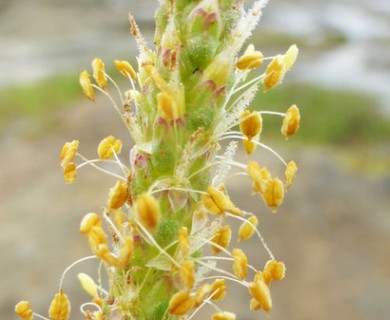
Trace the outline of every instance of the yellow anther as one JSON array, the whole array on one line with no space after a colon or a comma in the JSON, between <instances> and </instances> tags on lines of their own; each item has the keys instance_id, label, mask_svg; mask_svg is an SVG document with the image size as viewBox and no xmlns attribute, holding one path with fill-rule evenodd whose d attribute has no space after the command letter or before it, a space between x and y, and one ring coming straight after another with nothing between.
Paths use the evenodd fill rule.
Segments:
<instances>
[{"instance_id":1,"label":"yellow anther","mask_svg":"<svg viewBox=\"0 0 390 320\"><path fill-rule=\"evenodd\" d=\"M127 236L124 241L121 248L117 261L115 265L117 267L121 267L123 268L128 266L133 253L134 247L133 237Z\"/></svg>"},{"instance_id":2,"label":"yellow anther","mask_svg":"<svg viewBox=\"0 0 390 320\"><path fill-rule=\"evenodd\" d=\"M275 212L277 207L282 203L284 196L284 186L281 180L277 178L272 179L268 179L266 182L265 186L265 190L262 195L263 197L264 202L271 208L272 212Z\"/></svg>"},{"instance_id":3,"label":"yellow anther","mask_svg":"<svg viewBox=\"0 0 390 320\"><path fill-rule=\"evenodd\" d=\"M52 301L49 309L49 313L50 319L55 320L65 320L69 319L70 313L70 303L66 294L63 293L62 289L60 289L59 293L57 293Z\"/></svg>"},{"instance_id":4,"label":"yellow anther","mask_svg":"<svg viewBox=\"0 0 390 320\"><path fill-rule=\"evenodd\" d=\"M206 209L211 213L219 215L224 213L226 211L238 215L242 215L239 209L235 207L235 206L232 202L228 196L221 191L209 185L207 192L209 193L207 195L203 195L202 198L203 203Z\"/></svg>"},{"instance_id":5,"label":"yellow anther","mask_svg":"<svg viewBox=\"0 0 390 320\"><path fill-rule=\"evenodd\" d=\"M238 233L239 235L239 240L246 240L250 238L255 232L256 228L258 224L258 220L256 216L255 215L251 215L251 216L247 221L242 224L240 228Z\"/></svg>"},{"instance_id":6,"label":"yellow anther","mask_svg":"<svg viewBox=\"0 0 390 320\"><path fill-rule=\"evenodd\" d=\"M104 303L104 300L101 298L93 298L92 301L94 303L102 308ZM96 319L100 319L104 320L101 318L96 317Z\"/></svg>"},{"instance_id":7,"label":"yellow anther","mask_svg":"<svg viewBox=\"0 0 390 320\"><path fill-rule=\"evenodd\" d=\"M250 283L249 287L249 291L253 298L256 300L257 304L251 302L251 308L253 303L254 309L259 308L260 308L268 312L271 310L272 306L272 302L269 288L264 281L264 278L262 274L258 272L255 276L254 281L255 282Z\"/></svg>"},{"instance_id":8,"label":"yellow anther","mask_svg":"<svg viewBox=\"0 0 390 320\"><path fill-rule=\"evenodd\" d=\"M188 288L186 289L192 289L195 283L194 264L192 261L188 260L180 267L179 272L180 278L182 283Z\"/></svg>"},{"instance_id":9,"label":"yellow anther","mask_svg":"<svg viewBox=\"0 0 390 320\"><path fill-rule=\"evenodd\" d=\"M281 129L282 134L287 138L285 139L287 139L297 131L299 127L300 123L300 113L298 107L295 105L291 105L293 106L289 107L284 117Z\"/></svg>"},{"instance_id":10,"label":"yellow anther","mask_svg":"<svg viewBox=\"0 0 390 320\"><path fill-rule=\"evenodd\" d=\"M255 51L253 44L249 45L245 52L238 60L236 64L236 67L241 70L253 69L258 67L262 65L264 56L260 51Z\"/></svg>"},{"instance_id":11,"label":"yellow anther","mask_svg":"<svg viewBox=\"0 0 390 320\"><path fill-rule=\"evenodd\" d=\"M118 210L116 210L114 214L114 223L117 228L121 234L122 232L123 234L124 224L127 219L125 213L122 212Z\"/></svg>"},{"instance_id":12,"label":"yellow anther","mask_svg":"<svg viewBox=\"0 0 390 320\"><path fill-rule=\"evenodd\" d=\"M247 170L250 177L253 182L253 191L256 192L260 193L264 193L268 186L267 185L268 181L271 179L271 175L266 167L264 167L260 168L258 164L254 161L251 161L247 166Z\"/></svg>"},{"instance_id":13,"label":"yellow anther","mask_svg":"<svg viewBox=\"0 0 390 320\"><path fill-rule=\"evenodd\" d=\"M70 163L75 157L77 153L79 145L79 141L77 140L73 140L73 141L65 143L61 151L60 157L61 165L64 166Z\"/></svg>"},{"instance_id":14,"label":"yellow anther","mask_svg":"<svg viewBox=\"0 0 390 320\"><path fill-rule=\"evenodd\" d=\"M124 60L115 60L114 63L115 67L126 77L130 77L134 80L136 80L137 76L136 73L130 63Z\"/></svg>"},{"instance_id":15,"label":"yellow anther","mask_svg":"<svg viewBox=\"0 0 390 320\"><path fill-rule=\"evenodd\" d=\"M191 249L188 233L188 229L185 227L181 227L178 233L178 247L180 251L181 256L186 257L190 252L190 247Z\"/></svg>"},{"instance_id":16,"label":"yellow anther","mask_svg":"<svg viewBox=\"0 0 390 320\"><path fill-rule=\"evenodd\" d=\"M259 302L254 298L253 297L250 301L250 310L256 311L261 309L261 305L260 302Z\"/></svg>"},{"instance_id":17,"label":"yellow anther","mask_svg":"<svg viewBox=\"0 0 390 320\"><path fill-rule=\"evenodd\" d=\"M185 290L186 291L180 291L173 295L169 303L169 310L170 314L178 316L183 316L189 312L194 306L195 302L195 298L194 297L190 295L189 291Z\"/></svg>"},{"instance_id":18,"label":"yellow anther","mask_svg":"<svg viewBox=\"0 0 390 320\"><path fill-rule=\"evenodd\" d=\"M282 82L285 74L286 72L286 67L284 63L283 56L279 55L278 55L271 61L267 68L265 72L264 83L264 92L265 92L276 86Z\"/></svg>"},{"instance_id":19,"label":"yellow anther","mask_svg":"<svg viewBox=\"0 0 390 320\"><path fill-rule=\"evenodd\" d=\"M83 289L91 296L94 298L98 298L98 291L96 283L94 281L90 276L85 273L79 273L77 276Z\"/></svg>"},{"instance_id":20,"label":"yellow anther","mask_svg":"<svg viewBox=\"0 0 390 320\"><path fill-rule=\"evenodd\" d=\"M286 71L289 71L291 69L295 62L297 58L299 51L299 50L295 44L291 46L290 46L288 50L286 52L283 59L286 69Z\"/></svg>"},{"instance_id":21,"label":"yellow anther","mask_svg":"<svg viewBox=\"0 0 390 320\"><path fill-rule=\"evenodd\" d=\"M97 255L105 250L103 246L107 247L108 252L107 237L101 226L95 225L97 226L93 226L87 234L87 236L92 252L93 252Z\"/></svg>"},{"instance_id":22,"label":"yellow anther","mask_svg":"<svg viewBox=\"0 0 390 320\"><path fill-rule=\"evenodd\" d=\"M239 124L242 134L247 137L249 141L254 137L259 135L261 134L262 126L262 118L260 114L255 111L246 110L241 114L240 118L242 119Z\"/></svg>"},{"instance_id":23,"label":"yellow anther","mask_svg":"<svg viewBox=\"0 0 390 320\"><path fill-rule=\"evenodd\" d=\"M236 315L234 313L228 312L217 312L219 313L215 313L212 317L212 320L234 320L236 319Z\"/></svg>"},{"instance_id":24,"label":"yellow anther","mask_svg":"<svg viewBox=\"0 0 390 320\"><path fill-rule=\"evenodd\" d=\"M76 164L72 163L67 163L64 167L64 171L63 169L64 175L64 179L67 184L70 184L74 182L77 178L77 173L76 168L77 168Z\"/></svg>"},{"instance_id":25,"label":"yellow anther","mask_svg":"<svg viewBox=\"0 0 390 320\"><path fill-rule=\"evenodd\" d=\"M154 65L150 64L145 64L144 67L147 73L153 80L157 86L161 91L169 91L168 88L168 87L161 75L155 67Z\"/></svg>"},{"instance_id":26,"label":"yellow anther","mask_svg":"<svg viewBox=\"0 0 390 320\"><path fill-rule=\"evenodd\" d=\"M224 226L226 227L218 227L218 228L211 240L211 242L215 244L216 245L211 244L211 247L215 253L218 253L222 251L221 247L226 249L229 245L231 240L231 229L229 225Z\"/></svg>"},{"instance_id":27,"label":"yellow anther","mask_svg":"<svg viewBox=\"0 0 390 320\"><path fill-rule=\"evenodd\" d=\"M122 144L121 140L117 139L113 136L112 135L103 139L100 143L98 147L98 153L99 159L104 160L114 157L114 153L116 154L120 154L122 148Z\"/></svg>"},{"instance_id":28,"label":"yellow anther","mask_svg":"<svg viewBox=\"0 0 390 320\"><path fill-rule=\"evenodd\" d=\"M233 266L233 271L236 276L239 280L244 280L247 274L247 269L248 267L247 262L247 258L243 251L240 249L236 248L232 250L232 254L234 259Z\"/></svg>"},{"instance_id":29,"label":"yellow anther","mask_svg":"<svg viewBox=\"0 0 390 320\"><path fill-rule=\"evenodd\" d=\"M206 283L198 287L195 297L195 307L199 307L203 302L210 292L211 288L211 285Z\"/></svg>"},{"instance_id":30,"label":"yellow anther","mask_svg":"<svg viewBox=\"0 0 390 320\"><path fill-rule=\"evenodd\" d=\"M159 205L156 199L152 196L144 192L136 201L136 205L138 216L142 224L148 228L153 229L156 227L160 220L160 214L161 216Z\"/></svg>"},{"instance_id":31,"label":"yellow anther","mask_svg":"<svg viewBox=\"0 0 390 320\"><path fill-rule=\"evenodd\" d=\"M108 244L106 243L102 243L100 244L94 248L93 252L94 252L96 256L100 258L110 265L113 266L115 266L117 262L116 258L113 256L109 250Z\"/></svg>"},{"instance_id":32,"label":"yellow anther","mask_svg":"<svg viewBox=\"0 0 390 320\"><path fill-rule=\"evenodd\" d=\"M113 209L118 209L123 206L126 202L128 198L128 186L126 182L122 182L118 180L115 185L115 186L110 189L108 197L108 207L110 210Z\"/></svg>"},{"instance_id":33,"label":"yellow anther","mask_svg":"<svg viewBox=\"0 0 390 320\"><path fill-rule=\"evenodd\" d=\"M104 68L104 64L102 60L99 58L95 58L92 62L93 76L96 82L101 89L105 90L107 85L107 79Z\"/></svg>"},{"instance_id":34,"label":"yellow anther","mask_svg":"<svg viewBox=\"0 0 390 320\"><path fill-rule=\"evenodd\" d=\"M102 225L100 218L96 213L87 213L83 218L80 224L80 232L83 233L87 233L90 231L93 226L97 226L101 227Z\"/></svg>"},{"instance_id":35,"label":"yellow anther","mask_svg":"<svg viewBox=\"0 0 390 320\"><path fill-rule=\"evenodd\" d=\"M179 117L178 112L178 110L175 99L172 96L172 95L165 91L161 92L157 95L157 103L158 111L159 115L166 119L171 120L175 120Z\"/></svg>"},{"instance_id":36,"label":"yellow anther","mask_svg":"<svg viewBox=\"0 0 390 320\"><path fill-rule=\"evenodd\" d=\"M285 266L283 262L278 262L274 260L269 260L266 264L264 268L263 274L264 276L264 280L267 285L269 284L271 280L282 280L285 276L285 270L286 270Z\"/></svg>"},{"instance_id":37,"label":"yellow anther","mask_svg":"<svg viewBox=\"0 0 390 320\"><path fill-rule=\"evenodd\" d=\"M31 306L30 302L26 301L20 301L15 307L15 313L24 320L32 320L33 318L33 311L31 310Z\"/></svg>"},{"instance_id":38,"label":"yellow anther","mask_svg":"<svg viewBox=\"0 0 390 320\"><path fill-rule=\"evenodd\" d=\"M257 146L253 141L245 140L243 140L243 142L244 148L248 156L249 155L250 155L256 150Z\"/></svg>"},{"instance_id":39,"label":"yellow anther","mask_svg":"<svg viewBox=\"0 0 390 320\"><path fill-rule=\"evenodd\" d=\"M297 167L295 162L292 159L287 165L285 171L286 189L290 188L290 187L292 184L295 177L297 171Z\"/></svg>"},{"instance_id":40,"label":"yellow anther","mask_svg":"<svg viewBox=\"0 0 390 320\"><path fill-rule=\"evenodd\" d=\"M211 299L215 301L219 301L223 300L226 295L226 283L225 279L217 279L212 283L210 291L210 295Z\"/></svg>"},{"instance_id":41,"label":"yellow anther","mask_svg":"<svg viewBox=\"0 0 390 320\"><path fill-rule=\"evenodd\" d=\"M94 92L90 79L89 73L85 70L84 71L80 73L79 81L83 91L84 95L89 99L94 102L95 102L94 96Z\"/></svg>"}]
</instances>

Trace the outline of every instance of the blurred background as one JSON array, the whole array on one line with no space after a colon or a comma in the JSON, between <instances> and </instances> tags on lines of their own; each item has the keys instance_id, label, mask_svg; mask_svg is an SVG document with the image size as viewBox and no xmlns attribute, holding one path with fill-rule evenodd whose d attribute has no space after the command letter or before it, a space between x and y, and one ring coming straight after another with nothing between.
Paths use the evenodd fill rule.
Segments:
<instances>
[{"instance_id":1,"label":"blurred background","mask_svg":"<svg viewBox=\"0 0 390 320\"><path fill-rule=\"evenodd\" d=\"M284 261L288 267L286 280L272 286L274 305L272 316L273 320L389 319L390 267L390 6L389 0L274 0L265 8L263 18L252 39L256 47L268 56L285 52L290 45L296 43L300 49L298 61L281 86L257 97L253 108L284 111L294 102L300 107L302 118L301 130L287 142L279 135L280 119L265 117L263 142L273 146L286 160L295 159L299 168L295 186L288 192L286 200L276 214L270 214L257 196L250 197L250 184L247 179L237 180L229 186L232 198L248 210L258 213L261 231L277 258ZM116 59L134 60L136 45L129 33L127 14L132 11L147 39L152 40L153 16L158 1L146 0L0 0L0 319L17 319L13 314L14 304L22 299L31 301L35 311L45 314L65 268L74 261L90 253L87 242L78 232L79 222L84 213L100 210L114 181L88 168L80 171L77 183L70 186L64 184L59 163L59 152L64 142L79 138L82 153L89 158L94 157L97 144L105 136L113 134L126 142L127 149L132 145L109 102L100 95L96 106L83 99L77 77L96 55L106 61L107 70L113 70L111 60ZM81 319L77 304L89 298L80 290L76 275L82 271L96 276L96 262L84 262L70 271L64 283L65 289L73 303L72 319ZM236 289L238 293L225 302L226 309L237 312L239 320L266 319L266 314L249 311L247 292ZM254 264L261 266L266 262L266 253L256 241L245 244ZM273 167L273 173L282 174L283 168L265 151L259 150L254 158L262 164ZM248 160L240 153L241 160Z\"/></svg>"}]
</instances>

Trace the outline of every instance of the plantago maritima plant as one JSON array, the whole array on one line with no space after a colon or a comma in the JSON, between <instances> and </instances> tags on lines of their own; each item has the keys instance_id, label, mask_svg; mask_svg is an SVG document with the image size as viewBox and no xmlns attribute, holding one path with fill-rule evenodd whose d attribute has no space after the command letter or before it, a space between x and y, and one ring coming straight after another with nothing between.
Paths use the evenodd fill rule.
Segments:
<instances>
[{"instance_id":1,"label":"plantago maritima plant","mask_svg":"<svg viewBox=\"0 0 390 320\"><path fill-rule=\"evenodd\" d=\"M280 84L297 57L298 49L294 44L283 54L267 58L251 44L241 54L243 46L257 24L266 1L258 0L246 13L242 0L161 0L156 15L155 49L148 46L130 14L131 31L137 42L139 51L137 72L127 61L114 61L115 66L129 81L129 90L122 92L117 84L106 74L103 61L97 57L92 63L92 75L96 84L92 84L88 70L80 73L80 82L85 95L94 102L97 90L108 97L121 118L134 142L129 161L121 160L122 142L111 135L103 139L98 146L98 159L89 160L78 153L79 141L65 143L61 152L61 162L66 182L71 183L76 180L78 169L90 165L114 177L116 182L109 192L107 204L102 213L87 213L81 221L80 230L87 237L93 256L78 260L99 259L107 274L108 288L103 288L101 278L96 281L84 273L78 274L81 285L93 300L80 307L86 319L134 319L141 320L194 319L199 309L208 304L215 309L212 319L237 319L234 313L221 310L217 303L227 295L226 283L231 281L248 288L248 307L270 313L272 306L270 287L271 281L284 279L285 265L276 260L259 232L257 216L237 207L231 200L225 187L225 182L232 168L249 177L248 182L253 184L253 191L261 196L266 205L274 212L283 200L285 190L291 186L297 167L293 161L287 163L272 149L260 141L263 124L262 115L266 113L282 117L281 133L288 139L299 127L300 114L295 104L284 113L251 110L247 108L260 87L265 92ZM268 169L254 161L244 164L232 160L240 140L249 156L258 147L266 149L285 165L285 178L272 177ZM259 268L251 265L243 251L237 247L231 248L232 229L229 223L234 219L241 222L237 237L240 242L256 235L264 247L269 262ZM70 303L62 288L62 279L60 288L49 308L49 319L69 319ZM23 301L16 306L16 312L22 319L46 318L32 312L29 302ZM109 172L100 165L110 161L118 166L118 172ZM216 263L220 260L231 261L232 270L223 270ZM221 151L222 140L230 140L225 151ZM257 71L266 61L270 61L263 72ZM203 252L209 246L214 254L208 256ZM109 86L114 87L115 95L109 93ZM75 157L81 158L82 163L76 164ZM258 73L249 79L251 72Z\"/></svg>"}]
</instances>

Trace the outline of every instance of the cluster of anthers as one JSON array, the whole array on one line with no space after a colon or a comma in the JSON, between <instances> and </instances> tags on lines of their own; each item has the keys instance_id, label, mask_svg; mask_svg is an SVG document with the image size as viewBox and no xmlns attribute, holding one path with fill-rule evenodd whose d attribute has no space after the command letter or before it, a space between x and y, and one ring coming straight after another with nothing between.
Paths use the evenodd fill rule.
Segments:
<instances>
[{"instance_id":1,"label":"cluster of anthers","mask_svg":"<svg viewBox=\"0 0 390 320\"><path fill-rule=\"evenodd\" d=\"M109 192L107 204L101 214L87 213L81 221L80 230L87 238L93 255L81 259L67 268L62 277L59 292L55 295L49 310L49 318L63 320L70 318L70 303L63 291L63 281L67 272L75 265L90 259L98 259L107 272L108 290L103 287L103 279L94 280L84 273L79 274L80 283L93 301L83 304L80 309L87 319L192 319L202 306L209 305L215 309L212 320L236 320L235 313L221 310L216 303L226 296L228 281L246 287L251 298L249 305L252 310L262 309L269 314L272 307L270 285L273 280L282 280L285 275L285 263L276 260L260 234L257 216L239 208L232 202L225 188L226 179L236 175L247 175L253 184L253 192L259 194L267 206L274 212L282 202L285 192L292 184L297 168L294 161L287 163L272 149L260 141L263 124L262 115L269 114L283 117L281 131L287 139L298 130L300 118L298 109L294 104L284 113L248 110L247 106L261 84L265 92L281 83L286 73L295 62L298 52L296 45L291 46L285 54L266 58L250 44L241 57L232 55L234 80L221 90L210 85L211 79L215 85L221 80L220 54L200 75L202 83L206 83L213 99L222 99L222 108L211 126L199 126L191 131L186 124L190 122L186 106L185 90L180 82L167 80L158 67L158 56L166 53L148 49L131 17L132 32L140 45L141 54L137 73L128 61L114 61L115 66L130 82L131 89L122 94L118 84L105 72L103 60L96 58L92 63L94 85L87 70L80 73L80 83L86 97L94 102L96 90L108 97L135 141L128 164L121 159L122 141L112 136L105 137L99 144L96 159L88 160L78 152L79 141L66 142L60 156L66 183L73 183L77 176L77 171L88 164L118 180ZM237 149L237 140L243 141L244 150L250 156L258 146L272 153L285 165L285 178L272 177L268 169L254 161L243 164L232 159ZM231 249L232 230L228 219L238 220L241 224L237 231L237 241L244 241L254 236L258 237L269 257L261 271L249 263L245 253L237 247ZM47 318L32 312L29 302L23 301L16 305L16 312L22 319ZM179 149L168 163L160 164L166 159L158 144L165 144L166 140L177 142L168 146ZM271 60L261 75L247 79L248 72L260 67L266 60ZM155 110L145 115L142 110L152 94ZM231 262L231 271L222 269L216 263L221 260ZM227 139L231 140L224 153L219 154L220 142ZM109 83L116 89L120 102L107 91ZM118 170L108 171L106 163L116 164ZM215 255L203 255L207 246ZM201 113L199 119L206 121ZM110 234L105 231L104 222ZM236 172L229 174L233 167ZM76 157L82 160L77 164Z\"/></svg>"}]
</instances>

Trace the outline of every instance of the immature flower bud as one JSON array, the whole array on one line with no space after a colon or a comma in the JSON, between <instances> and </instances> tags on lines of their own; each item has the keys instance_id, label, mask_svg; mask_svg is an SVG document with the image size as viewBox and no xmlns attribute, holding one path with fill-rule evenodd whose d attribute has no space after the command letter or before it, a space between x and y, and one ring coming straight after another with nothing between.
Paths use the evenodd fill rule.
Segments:
<instances>
[{"instance_id":1,"label":"immature flower bud","mask_svg":"<svg viewBox=\"0 0 390 320\"><path fill-rule=\"evenodd\" d=\"M236 320L236 315L234 313L228 312L217 312L219 313L215 313L212 317L212 320Z\"/></svg>"},{"instance_id":2,"label":"immature flower bud","mask_svg":"<svg viewBox=\"0 0 390 320\"><path fill-rule=\"evenodd\" d=\"M287 139L297 131L299 127L300 123L300 115L298 107L295 105L291 105L293 106L289 107L284 117L281 129L282 134L287 138L285 139Z\"/></svg>"},{"instance_id":3,"label":"immature flower bud","mask_svg":"<svg viewBox=\"0 0 390 320\"><path fill-rule=\"evenodd\" d=\"M297 171L297 167L295 162L294 161L290 161L287 165L285 171L286 189L288 189L292 184L295 177Z\"/></svg>"},{"instance_id":4,"label":"immature flower bud","mask_svg":"<svg viewBox=\"0 0 390 320\"><path fill-rule=\"evenodd\" d=\"M253 69L258 67L262 65L264 56L260 51L255 51L253 44L250 44L243 55L238 60L236 64L236 67L241 70Z\"/></svg>"},{"instance_id":5,"label":"immature flower bud","mask_svg":"<svg viewBox=\"0 0 390 320\"><path fill-rule=\"evenodd\" d=\"M285 64L286 70L287 71L291 70L291 69L295 62L297 58L299 50L298 49L296 45L291 45L285 54L283 59Z\"/></svg>"},{"instance_id":6,"label":"immature flower bud","mask_svg":"<svg viewBox=\"0 0 390 320\"><path fill-rule=\"evenodd\" d=\"M128 186L126 182L122 182L118 180L115 185L115 186L110 189L108 199L108 207L110 210L113 209L118 209L123 206L126 202L128 197Z\"/></svg>"},{"instance_id":7,"label":"immature flower bud","mask_svg":"<svg viewBox=\"0 0 390 320\"><path fill-rule=\"evenodd\" d=\"M136 80L137 76L136 73L130 63L124 60L116 60L115 59L114 64L119 71L126 77L131 77L132 80Z\"/></svg>"},{"instance_id":8,"label":"immature flower bud","mask_svg":"<svg viewBox=\"0 0 390 320\"><path fill-rule=\"evenodd\" d=\"M195 299L192 295L191 297L189 291L184 290L186 291L180 291L173 295L169 303L169 310L170 314L178 316L183 316L189 312L194 306L195 302Z\"/></svg>"},{"instance_id":9,"label":"immature flower bud","mask_svg":"<svg viewBox=\"0 0 390 320\"><path fill-rule=\"evenodd\" d=\"M268 312L271 310L272 306L272 302L270 294L270 291L267 285L265 284L263 275L261 273L257 273L254 278L254 282L250 283L249 287L249 291L253 298L257 301L258 305L256 307L254 302L253 304L255 308L258 307ZM252 304L251 302L251 306L252 308Z\"/></svg>"},{"instance_id":10,"label":"immature flower bud","mask_svg":"<svg viewBox=\"0 0 390 320\"><path fill-rule=\"evenodd\" d=\"M164 31L161 41L161 45L164 51L165 50L170 50L175 49L178 47L179 43L178 31L176 25L176 20L172 18L173 19L169 19L169 21Z\"/></svg>"},{"instance_id":11,"label":"immature flower bud","mask_svg":"<svg viewBox=\"0 0 390 320\"><path fill-rule=\"evenodd\" d=\"M83 218L80 224L80 232L83 233L87 233L90 231L93 226L97 226L101 227L102 225L100 218L96 213L87 213Z\"/></svg>"},{"instance_id":12,"label":"immature flower bud","mask_svg":"<svg viewBox=\"0 0 390 320\"><path fill-rule=\"evenodd\" d=\"M64 167L64 179L67 184L70 184L74 182L77 178L76 164L72 163L67 163Z\"/></svg>"},{"instance_id":13,"label":"immature flower bud","mask_svg":"<svg viewBox=\"0 0 390 320\"><path fill-rule=\"evenodd\" d=\"M73 140L73 141L65 143L61 151L60 157L61 165L62 166L64 166L70 163L75 157L77 153L79 145L79 141L77 140Z\"/></svg>"},{"instance_id":14,"label":"immature flower bud","mask_svg":"<svg viewBox=\"0 0 390 320\"><path fill-rule=\"evenodd\" d=\"M90 79L89 73L85 70L84 71L80 73L79 81L83 91L84 95L89 99L94 102L95 102L94 96L94 92Z\"/></svg>"},{"instance_id":15,"label":"immature flower bud","mask_svg":"<svg viewBox=\"0 0 390 320\"><path fill-rule=\"evenodd\" d=\"M284 186L281 180L277 178L272 179L268 179L266 182L265 186L265 190L262 195L263 195L263 199L266 204L271 208L272 212L275 212L277 207L282 203L284 196Z\"/></svg>"},{"instance_id":16,"label":"immature flower bud","mask_svg":"<svg viewBox=\"0 0 390 320\"><path fill-rule=\"evenodd\" d=\"M59 293L56 294L54 299L52 301L49 310L49 315L51 319L52 320L65 320L69 319L70 313L70 304L67 295L63 293L62 289L60 289Z\"/></svg>"},{"instance_id":17,"label":"immature flower bud","mask_svg":"<svg viewBox=\"0 0 390 320\"><path fill-rule=\"evenodd\" d=\"M232 67L231 57L225 53L222 53L217 56L214 59L204 71L204 80L210 80L216 85L216 89L226 85L230 75Z\"/></svg>"},{"instance_id":18,"label":"immature flower bud","mask_svg":"<svg viewBox=\"0 0 390 320\"><path fill-rule=\"evenodd\" d=\"M214 281L211 286L210 293L211 299L214 301L219 301L223 300L226 295L226 283L225 279L218 279Z\"/></svg>"},{"instance_id":19,"label":"immature flower bud","mask_svg":"<svg viewBox=\"0 0 390 320\"><path fill-rule=\"evenodd\" d=\"M103 139L100 143L98 147L98 151L99 159L104 160L114 157L114 153L116 154L120 154L122 146L122 144L121 140L117 139L113 136L112 135Z\"/></svg>"},{"instance_id":20,"label":"immature flower bud","mask_svg":"<svg viewBox=\"0 0 390 320\"><path fill-rule=\"evenodd\" d=\"M247 274L247 267L248 269L247 262L247 258L243 251L240 249L236 248L232 250L232 254L234 259L233 265L233 269L234 273L239 280L244 280Z\"/></svg>"},{"instance_id":21,"label":"immature flower bud","mask_svg":"<svg viewBox=\"0 0 390 320\"><path fill-rule=\"evenodd\" d=\"M279 55L278 55L271 61L267 68L265 72L265 76L263 81L264 83L264 92L265 92L276 86L282 82L285 74L286 72L286 67L284 63L283 56Z\"/></svg>"},{"instance_id":22,"label":"immature flower bud","mask_svg":"<svg viewBox=\"0 0 390 320\"><path fill-rule=\"evenodd\" d=\"M229 225L227 225L223 227L218 227L218 228L211 240L212 244L213 243L217 245L211 245L211 247L215 253L218 253L222 251L221 247L226 249L229 245L231 240L231 229Z\"/></svg>"},{"instance_id":23,"label":"immature flower bud","mask_svg":"<svg viewBox=\"0 0 390 320\"><path fill-rule=\"evenodd\" d=\"M31 306L30 302L26 301L20 301L15 307L15 313L24 320L32 320L33 318L33 311L31 310Z\"/></svg>"},{"instance_id":24,"label":"immature flower bud","mask_svg":"<svg viewBox=\"0 0 390 320\"><path fill-rule=\"evenodd\" d=\"M103 61L99 58L95 58L92 62L93 76L96 82L101 89L105 90L107 85L107 79L105 74L104 65Z\"/></svg>"},{"instance_id":25,"label":"immature flower bud","mask_svg":"<svg viewBox=\"0 0 390 320\"><path fill-rule=\"evenodd\" d=\"M239 230L239 239L242 240L246 240L250 238L254 233L258 224L258 220L256 216L255 215L251 215L251 216L247 221L242 224Z\"/></svg>"},{"instance_id":26,"label":"immature flower bud","mask_svg":"<svg viewBox=\"0 0 390 320\"><path fill-rule=\"evenodd\" d=\"M161 216L159 205L155 198L147 193L143 193L136 201L136 205L138 216L140 219L142 224L148 228L153 229L156 227L160 220L160 214Z\"/></svg>"},{"instance_id":27,"label":"immature flower bud","mask_svg":"<svg viewBox=\"0 0 390 320\"><path fill-rule=\"evenodd\" d=\"M93 279L88 275L85 273L79 273L77 276L83 289L90 295L94 298L98 298L98 293L97 286Z\"/></svg>"},{"instance_id":28,"label":"immature flower bud","mask_svg":"<svg viewBox=\"0 0 390 320\"><path fill-rule=\"evenodd\" d=\"M254 137L259 135L261 134L262 126L262 118L260 114L255 111L246 110L241 114L240 119L242 119L240 122L240 129L243 135L247 137L249 141L250 140Z\"/></svg>"}]
</instances>

